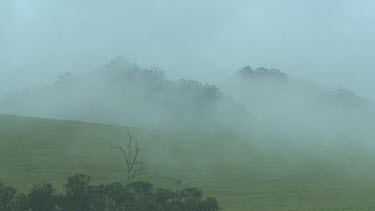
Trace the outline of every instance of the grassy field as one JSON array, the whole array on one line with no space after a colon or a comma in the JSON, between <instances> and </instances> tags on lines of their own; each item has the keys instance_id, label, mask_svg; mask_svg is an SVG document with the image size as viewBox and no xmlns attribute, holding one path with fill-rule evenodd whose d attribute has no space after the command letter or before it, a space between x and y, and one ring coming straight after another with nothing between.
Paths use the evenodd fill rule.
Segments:
<instances>
[{"instance_id":1,"label":"grassy field","mask_svg":"<svg viewBox=\"0 0 375 211\"><path fill-rule=\"evenodd\" d=\"M242 137L226 134L213 135L163 130L132 128L70 121L63 121L0 115L0 181L13 186L22 191L27 191L36 183L50 182L59 190L67 177L77 173L83 173L91 175L96 183L103 183L117 181L125 181L125 172L123 167L121 154L112 147L127 140L126 130L129 129L137 137L142 148L142 160L146 162L149 173L141 179L169 188L197 187L204 190L205 195L216 197L225 210L375 210L375 158L372 147L363 144L350 142L318 142L312 137L291 141L282 140L277 138ZM183 183L176 183L179 179Z\"/></svg>"}]
</instances>

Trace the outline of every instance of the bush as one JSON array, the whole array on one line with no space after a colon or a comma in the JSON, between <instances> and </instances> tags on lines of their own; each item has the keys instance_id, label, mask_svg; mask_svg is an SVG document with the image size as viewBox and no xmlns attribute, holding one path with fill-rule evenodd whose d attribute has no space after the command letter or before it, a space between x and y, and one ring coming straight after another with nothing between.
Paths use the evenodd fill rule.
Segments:
<instances>
[{"instance_id":1,"label":"bush","mask_svg":"<svg viewBox=\"0 0 375 211\"><path fill-rule=\"evenodd\" d=\"M8 209L4 209L4 210L15 211L22 211L29 210L30 207L29 202L27 197L28 196L22 193L20 193L15 196L10 204L9 203Z\"/></svg>"},{"instance_id":2,"label":"bush","mask_svg":"<svg viewBox=\"0 0 375 211\"><path fill-rule=\"evenodd\" d=\"M97 187L98 199L100 201L105 204L106 208L109 210L135 210L134 203L135 205L136 198L135 194L131 192L123 185L120 183L117 182L106 185L101 185Z\"/></svg>"},{"instance_id":3,"label":"bush","mask_svg":"<svg viewBox=\"0 0 375 211\"><path fill-rule=\"evenodd\" d=\"M125 185L116 182L111 184L94 186L90 184L91 179L88 175L79 174L68 178L65 186L65 193L57 195L51 184L34 185L32 189L28 195L22 194L18 194L14 188L0 184L0 211L23 211L27 210L48 211L60 210L67 211L110 211L114 210L119 211L194 211L215 211L220 210L217 200L214 198L203 199L202 191L196 188L188 188L183 190L177 191L161 188L156 188L153 184L146 182L135 182Z\"/></svg>"},{"instance_id":4,"label":"bush","mask_svg":"<svg viewBox=\"0 0 375 211\"><path fill-rule=\"evenodd\" d=\"M91 178L87 175L79 174L68 178L67 183L63 186L65 186L65 196L63 200L62 199L63 203L62 207L66 210L77 211L100 210L103 206L98 199L99 195L96 187L90 185Z\"/></svg>"},{"instance_id":5,"label":"bush","mask_svg":"<svg viewBox=\"0 0 375 211\"><path fill-rule=\"evenodd\" d=\"M55 195L55 191L52 186L51 184L44 184L42 185L34 185L31 191L27 196L27 198L28 204L32 211L47 211L56 210L57 206L57 199Z\"/></svg>"},{"instance_id":6,"label":"bush","mask_svg":"<svg viewBox=\"0 0 375 211\"><path fill-rule=\"evenodd\" d=\"M7 186L1 183L0 184L0 210L6 210L8 209L10 204L17 192L13 187Z\"/></svg>"}]
</instances>

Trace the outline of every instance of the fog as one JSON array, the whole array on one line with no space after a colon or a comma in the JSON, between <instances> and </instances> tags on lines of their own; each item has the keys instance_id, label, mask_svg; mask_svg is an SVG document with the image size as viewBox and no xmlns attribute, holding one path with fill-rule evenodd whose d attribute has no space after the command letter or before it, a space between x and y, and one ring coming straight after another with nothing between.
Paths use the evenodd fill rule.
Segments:
<instances>
[{"instance_id":1,"label":"fog","mask_svg":"<svg viewBox=\"0 0 375 211\"><path fill-rule=\"evenodd\" d=\"M371 11L375 4L370 1L288 1L283 3L276 1L171 1L53 1L1 1L1 11L0 92L2 112L13 114L147 127L161 127L168 128L175 126L186 129L199 128L221 130L225 129L235 132L252 130L257 131L277 130L282 133L294 134L298 131L338 135L347 128L366 128L373 116L368 114L375 96L373 91L374 45L372 38L375 34L373 27L375 16ZM238 72L245 64L255 69L261 67L279 69L288 79L260 78L250 75L250 79ZM154 73L155 67L160 68L165 74ZM67 72L71 73L68 78L57 78ZM208 95L216 99L205 99ZM362 119L360 123L351 119ZM366 106L357 105L366 102Z\"/></svg>"},{"instance_id":2,"label":"fog","mask_svg":"<svg viewBox=\"0 0 375 211\"><path fill-rule=\"evenodd\" d=\"M124 179L124 170L135 163L146 166L148 174L140 176L136 181L147 181L176 190L186 187L200 187L204 193L217 198L224 210L299 210L332 209L375 210L373 199L374 192L375 110L375 52L375 2L370 0L236 0L188 0L85 0L0 0L0 196L3 182L24 190L33 184L49 182L59 184L73 173L92 174L100 184ZM132 135L139 141L134 149L141 160L125 161L113 146L124 144L130 150L131 141L127 142ZM125 160L133 154L124 152ZM0 197L0 210L4 203Z\"/></svg>"},{"instance_id":3,"label":"fog","mask_svg":"<svg viewBox=\"0 0 375 211\"><path fill-rule=\"evenodd\" d=\"M374 43L372 39L375 35L373 10L375 3L369 0L357 1L322 1L170 1L166 0L154 1L92 1L2 0L0 6L0 98L18 91L41 87L51 83L64 72L82 73L93 69L121 55L133 62L145 67L153 65L165 70L167 77L193 79L215 84L236 70L246 65L257 67L278 68L294 77L314 81L329 89L343 87L371 100L375 99L372 82L374 76Z\"/></svg>"}]
</instances>

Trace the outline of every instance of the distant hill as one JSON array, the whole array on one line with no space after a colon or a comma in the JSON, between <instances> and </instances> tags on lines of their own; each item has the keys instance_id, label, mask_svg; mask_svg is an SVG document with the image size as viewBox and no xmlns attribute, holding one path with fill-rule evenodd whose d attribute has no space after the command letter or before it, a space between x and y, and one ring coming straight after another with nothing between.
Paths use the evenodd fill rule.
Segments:
<instances>
[{"instance_id":1,"label":"distant hill","mask_svg":"<svg viewBox=\"0 0 375 211\"><path fill-rule=\"evenodd\" d=\"M250 66L247 66L236 72L236 78L232 80L239 82L248 86L249 91L254 90L259 93L253 93L252 98L256 95L266 96L273 95L288 95L296 97L304 95L312 101L327 105L344 107L354 109L354 108L365 109L371 105L371 102L363 98L356 95L351 91L346 89L341 88L332 91L324 90L317 85L310 81L305 81L294 79L279 70L274 68L268 69L263 67L257 68L254 71ZM235 89L240 86L232 86ZM229 82L233 84L233 81Z\"/></svg>"},{"instance_id":2,"label":"distant hill","mask_svg":"<svg viewBox=\"0 0 375 211\"><path fill-rule=\"evenodd\" d=\"M78 75L67 73L61 74L55 83L38 90L28 91L12 95L0 101L0 112L12 114L103 123L143 127L225 132L268 133L270 131L285 134L327 134L336 135L349 129L361 134L368 124L374 121L374 115L368 108L371 103L348 90L342 89L331 91L323 89L312 82L295 79L277 69L269 69L262 67L253 70L250 66L246 66L220 84L220 89L214 85L209 85L196 81L182 79L178 81L167 80L162 71L155 67L145 68L129 63L126 59L119 57L93 71Z\"/></svg>"},{"instance_id":3,"label":"distant hill","mask_svg":"<svg viewBox=\"0 0 375 211\"><path fill-rule=\"evenodd\" d=\"M348 134L352 136L360 137L364 134L369 134L372 130L368 127L375 122L375 115L371 109L373 106L372 102L358 96L352 92L342 88L335 90L327 90L322 88L317 84L311 81L296 79L281 71L273 68L269 69L262 67L253 69L249 66L245 66L230 77L226 78L220 85L223 92L237 102L240 102L257 122L258 127L254 130L290 135L293 134L316 135L336 137L340 134Z\"/></svg>"},{"instance_id":4,"label":"distant hill","mask_svg":"<svg viewBox=\"0 0 375 211\"><path fill-rule=\"evenodd\" d=\"M199 82L190 80L170 81L165 78L163 72L156 68L144 68L128 63L124 58L120 57L95 70L81 75L74 75L67 73L60 76L54 84L41 89L17 94L8 97L0 102L0 111L11 114L19 114L31 116L76 120L147 127L162 127L182 129L203 129L208 130L230 128L226 120L241 117L232 115L242 108L222 94L216 86L203 84ZM229 117L221 118L227 113L232 113Z\"/></svg>"}]
</instances>

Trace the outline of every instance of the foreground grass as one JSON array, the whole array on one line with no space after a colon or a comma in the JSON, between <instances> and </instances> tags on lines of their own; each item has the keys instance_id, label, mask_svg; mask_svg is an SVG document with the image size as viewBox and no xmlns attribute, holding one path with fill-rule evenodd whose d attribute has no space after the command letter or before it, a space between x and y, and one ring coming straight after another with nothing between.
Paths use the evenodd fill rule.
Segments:
<instances>
[{"instance_id":1,"label":"foreground grass","mask_svg":"<svg viewBox=\"0 0 375 211\"><path fill-rule=\"evenodd\" d=\"M177 189L195 186L205 191L205 195L216 197L224 210L375 210L375 157L371 153L373 149L353 142L332 143L314 142L312 138L295 142L282 140L275 138L253 138L222 134L210 135L204 134L113 126L69 121L61 121L0 115L0 181L13 186L22 191L29 190L33 184L47 182L52 183L56 187L61 187L67 177L77 173L91 174L97 183L107 183L115 181L125 181L125 172L123 167L121 154L111 146L126 142L127 135L125 131L129 129L139 140L142 150L142 159L146 162L149 169L148 174L141 179L149 181L163 187Z\"/></svg>"}]
</instances>

